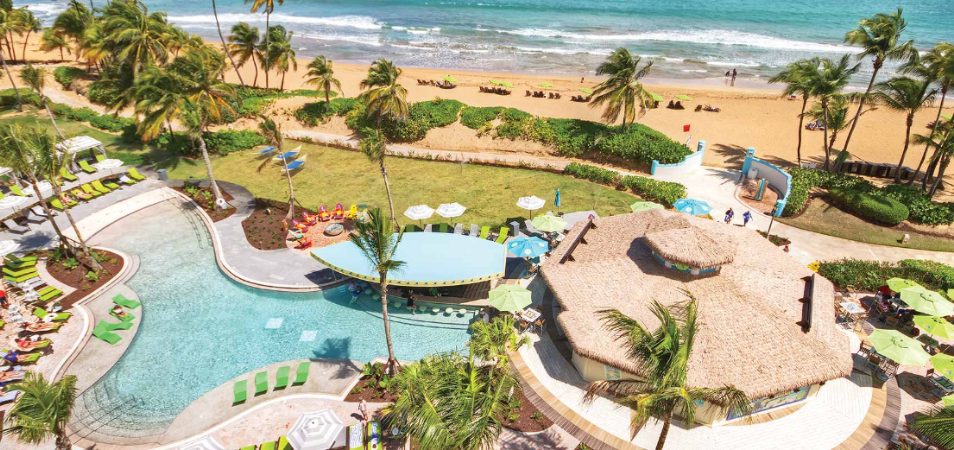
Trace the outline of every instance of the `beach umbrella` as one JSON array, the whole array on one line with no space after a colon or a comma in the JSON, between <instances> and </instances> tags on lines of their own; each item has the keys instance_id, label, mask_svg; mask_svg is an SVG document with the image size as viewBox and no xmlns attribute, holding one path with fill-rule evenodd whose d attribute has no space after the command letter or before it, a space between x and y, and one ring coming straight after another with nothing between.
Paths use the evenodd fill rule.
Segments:
<instances>
[{"instance_id":1,"label":"beach umbrella","mask_svg":"<svg viewBox=\"0 0 954 450\"><path fill-rule=\"evenodd\" d=\"M299 417L287 434L287 439L295 450L323 450L331 447L344 427L343 423L334 411L330 409L326 409L306 414Z\"/></svg>"},{"instance_id":2,"label":"beach umbrella","mask_svg":"<svg viewBox=\"0 0 954 450\"><path fill-rule=\"evenodd\" d=\"M941 317L922 315L915 315L913 321L920 330L934 337L947 340L948 339L954 339L954 325Z\"/></svg>"},{"instance_id":3,"label":"beach umbrella","mask_svg":"<svg viewBox=\"0 0 954 450\"><path fill-rule=\"evenodd\" d=\"M551 89L553 86L553 84L549 82L542 82L538 84L537 87L544 89Z\"/></svg>"},{"instance_id":4,"label":"beach umbrella","mask_svg":"<svg viewBox=\"0 0 954 450\"><path fill-rule=\"evenodd\" d=\"M661 95L653 92L649 92L649 94L654 101L659 102L663 101L664 99L665 98Z\"/></svg>"},{"instance_id":5,"label":"beach umbrella","mask_svg":"<svg viewBox=\"0 0 954 450\"><path fill-rule=\"evenodd\" d=\"M901 300L917 312L928 315L942 317L954 315L954 304L944 298L940 293L926 289L922 287L911 287L900 290L900 294Z\"/></svg>"},{"instance_id":6,"label":"beach umbrella","mask_svg":"<svg viewBox=\"0 0 954 450\"><path fill-rule=\"evenodd\" d=\"M451 75L447 75L443 77L443 81L453 84L456 84L457 82L456 78Z\"/></svg>"},{"instance_id":7,"label":"beach umbrella","mask_svg":"<svg viewBox=\"0 0 954 450\"><path fill-rule=\"evenodd\" d=\"M583 87L584 88L580 88L579 91L587 95L592 95L593 91L591 88Z\"/></svg>"},{"instance_id":8,"label":"beach umbrella","mask_svg":"<svg viewBox=\"0 0 954 450\"><path fill-rule=\"evenodd\" d=\"M927 363L930 356L922 347L920 342L895 330L875 329L868 337L877 353L902 365L913 366L921 366Z\"/></svg>"},{"instance_id":9,"label":"beach umbrella","mask_svg":"<svg viewBox=\"0 0 954 450\"><path fill-rule=\"evenodd\" d=\"M437 208L436 213L441 216L447 218L451 218L458 217L464 214L467 208L462 205L458 203L454 202L449 204L442 204Z\"/></svg>"},{"instance_id":10,"label":"beach umbrella","mask_svg":"<svg viewBox=\"0 0 954 450\"><path fill-rule=\"evenodd\" d=\"M507 244L507 248L509 252L519 257L534 258L549 252L549 244L544 240L536 236L530 237L521 236L511 239Z\"/></svg>"},{"instance_id":11,"label":"beach umbrella","mask_svg":"<svg viewBox=\"0 0 954 450\"><path fill-rule=\"evenodd\" d=\"M511 88L514 86L511 82L499 80L491 79L490 82L492 85L504 87Z\"/></svg>"},{"instance_id":12,"label":"beach umbrella","mask_svg":"<svg viewBox=\"0 0 954 450\"><path fill-rule=\"evenodd\" d=\"M935 371L946 378L954 380L954 356L948 355L943 353L939 353L930 357L930 362Z\"/></svg>"},{"instance_id":13,"label":"beach umbrella","mask_svg":"<svg viewBox=\"0 0 954 450\"><path fill-rule=\"evenodd\" d=\"M904 289L911 287L922 287L917 283L909 279L897 278L891 278L886 281L887 286L894 292L899 292Z\"/></svg>"},{"instance_id":14,"label":"beach umbrella","mask_svg":"<svg viewBox=\"0 0 954 450\"><path fill-rule=\"evenodd\" d=\"M517 206L523 209L530 211L530 214L532 218L532 211L542 208L546 202L544 200L538 197L532 195L530 196L520 197L516 203Z\"/></svg>"},{"instance_id":15,"label":"beach umbrella","mask_svg":"<svg viewBox=\"0 0 954 450\"><path fill-rule=\"evenodd\" d=\"M950 407L954 406L954 394L950 394L942 398L942 402L945 407Z\"/></svg>"},{"instance_id":16,"label":"beach umbrella","mask_svg":"<svg viewBox=\"0 0 954 450\"><path fill-rule=\"evenodd\" d=\"M4 256L17 250L20 246L20 244L12 240L2 240L0 243L0 256Z\"/></svg>"},{"instance_id":17,"label":"beach umbrella","mask_svg":"<svg viewBox=\"0 0 954 450\"><path fill-rule=\"evenodd\" d=\"M692 99L689 95L683 94L679 94L681 95L676 95L675 99L682 101L691 101Z\"/></svg>"},{"instance_id":18,"label":"beach umbrella","mask_svg":"<svg viewBox=\"0 0 954 450\"><path fill-rule=\"evenodd\" d=\"M559 188L558 188L555 193L554 203L554 207L559 208L561 205L561 192Z\"/></svg>"},{"instance_id":19,"label":"beach umbrella","mask_svg":"<svg viewBox=\"0 0 954 450\"><path fill-rule=\"evenodd\" d=\"M684 198L676 200L673 205L676 210L693 216L704 215L708 214L711 210L711 206L705 201L691 198Z\"/></svg>"},{"instance_id":20,"label":"beach umbrella","mask_svg":"<svg viewBox=\"0 0 954 450\"><path fill-rule=\"evenodd\" d=\"M210 435L206 435L205 437L188 443L178 448L181 450L225 450L225 447Z\"/></svg>"},{"instance_id":21,"label":"beach umbrella","mask_svg":"<svg viewBox=\"0 0 954 450\"><path fill-rule=\"evenodd\" d=\"M489 291L489 304L496 309L503 312L514 312L522 310L531 304L531 292L526 288L517 285L505 284L497 287Z\"/></svg>"},{"instance_id":22,"label":"beach umbrella","mask_svg":"<svg viewBox=\"0 0 954 450\"><path fill-rule=\"evenodd\" d=\"M531 220L531 223L535 229L545 232L558 232L564 230L567 224L565 220L560 217L549 214L543 214Z\"/></svg>"},{"instance_id":23,"label":"beach umbrella","mask_svg":"<svg viewBox=\"0 0 954 450\"><path fill-rule=\"evenodd\" d=\"M639 201L630 205L633 212L639 212L658 209L662 210L666 208L662 205L654 202L644 201Z\"/></svg>"},{"instance_id":24,"label":"beach umbrella","mask_svg":"<svg viewBox=\"0 0 954 450\"><path fill-rule=\"evenodd\" d=\"M434 214L435 210L424 203L420 205L415 205L408 208L404 213L405 216L412 220L421 221L430 218Z\"/></svg>"}]
</instances>

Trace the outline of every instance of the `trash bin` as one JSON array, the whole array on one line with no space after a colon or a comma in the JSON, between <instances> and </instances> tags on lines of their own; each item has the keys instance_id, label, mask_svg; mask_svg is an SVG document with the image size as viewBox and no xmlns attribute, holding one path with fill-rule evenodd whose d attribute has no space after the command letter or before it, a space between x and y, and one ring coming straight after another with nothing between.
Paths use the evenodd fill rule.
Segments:
<instances>
[{"instance_id":1,"label":"trash bin","mask_svg":"<svg viewBox=\"0 0 954 450\"><path fill-rule=\"evenodd\" d=\"M168 179L168 174L166 169L160 169L157 171L158 175L158 179L162 181L167 181Z\"/></svg>"}]
</instances>

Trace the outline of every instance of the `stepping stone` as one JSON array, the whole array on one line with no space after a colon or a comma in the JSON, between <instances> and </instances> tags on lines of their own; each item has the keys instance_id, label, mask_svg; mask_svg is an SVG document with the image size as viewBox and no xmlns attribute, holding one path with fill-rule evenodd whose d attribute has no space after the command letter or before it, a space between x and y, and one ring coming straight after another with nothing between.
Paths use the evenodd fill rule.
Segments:
<instances>
[{"instance_id":1,"label":"stepping stone","mask_svg":"<svg viewBox=\"0 0 954 450\"><path fill-rule=\"evenodd\" d=\"M266 323L265 328L268 329L277 329L281 327L283 323L283 318L270 318Z\"/></svg>"},{"instance_id":2,"label":"stepping stone","mask_svg":"<svg viewBox=\"0 0 954 450\"><path fill-rule=\"evenodd\" d=\"M317 334L317 330L303 330L300 338L300 342L310 342L315 341Z\"/></svg>"}]
</instances>

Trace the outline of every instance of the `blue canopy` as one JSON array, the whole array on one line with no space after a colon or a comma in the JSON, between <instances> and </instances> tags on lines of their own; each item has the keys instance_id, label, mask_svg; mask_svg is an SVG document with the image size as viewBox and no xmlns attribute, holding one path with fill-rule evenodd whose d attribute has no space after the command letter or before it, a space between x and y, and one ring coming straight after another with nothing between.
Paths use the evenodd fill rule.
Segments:
<instances>
[{"instance_id":1,"label":"blue canopy","mask_svg":"<svg viewBox=\"0 0 954 450\"><path fill-rule=\"evenodd\" d=\"M488 240L448 233L419 232L404 234L393 259L405 262L404 266L388 274L389 284L398 286L421 287L432 287L471 284L503 277L505 268L506 248L502 245ZM357 246L349 241L311 250L313 257L333 270L347 276L371 282L379 282L378 274Z\"/></svg>"},{"instance_id":2,"label":"blue canopy","mask_svg":"<svg viewBox=\"0 0 954 450\"><path fill-rule=\"evenodd\" d=\"M509 240L506 245L509 252L519 257L535 258L548 252L549 250L549 244L544 240L538 237L521 237L523 236Z\"/></svg>"},{"instance_id":3,"label":"blue canopy","mask_svg":"<svg viewBox=\"0 0 954 450\"><path fill-rule=\"evenodd\" d=\"M689 198L682 198L673 203L673 207L679 211L691 215L703 215L708 214L711 210L711 206L706 201Z\"/></svg>"}]
</instances>

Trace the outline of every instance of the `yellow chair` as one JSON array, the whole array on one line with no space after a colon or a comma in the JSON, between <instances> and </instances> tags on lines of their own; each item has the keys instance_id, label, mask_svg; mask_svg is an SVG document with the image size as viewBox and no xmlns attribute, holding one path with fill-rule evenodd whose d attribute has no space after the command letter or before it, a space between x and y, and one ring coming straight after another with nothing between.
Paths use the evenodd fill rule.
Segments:
<instances>
[{"instance_id":1,"label":"yellow chair","mask_svg":"<svg viewBox=\"0 0 954 450\"><path fill-rule=\"evenodd\" d=\"M346 211L345 217L349 219L355 219L357 215L358 211L357 205L356 204L352 204L347 212Z\"/></svg>"}]
</instances>

